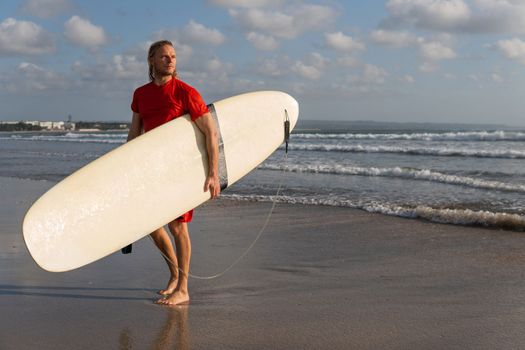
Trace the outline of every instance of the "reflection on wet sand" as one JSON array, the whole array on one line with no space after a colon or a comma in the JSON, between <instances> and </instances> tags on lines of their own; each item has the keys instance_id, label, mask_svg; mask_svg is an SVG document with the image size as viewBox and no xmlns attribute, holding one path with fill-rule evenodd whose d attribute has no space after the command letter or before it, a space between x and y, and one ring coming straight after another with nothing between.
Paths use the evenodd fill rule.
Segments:
<instances>
[{"instance_id":1,"label":"reflection on wet sand","mask_svg":"<svg viewBox=\"0 0 525 350\"><path fill-rule=\"evenodd\" d=\"M186 350L189 349L189 333L187 325L189 305L184 305L182 306L174 306L166 308L167 314L166 320L163 326L159 331L150 348L154 350L163 350L171 348ZM133 337L129 328L124 328L121 332L119 338L119 350L128 350L133 349Z\"/></svg>"},{"instance_id":2,"label":"reflection on wet sand","mask_svg":"<svg viewBox=\"0 0 525 350\"><path fill-rule=\"evenodd\" d=\"M130 329L129 331L129 328L124 328L121 332L119 338L119 349L122 350L128 350L133 348L133 340Z\"/></svg>"},{"instance_id":3,"label":"reflection on wet sand","mask_svg":"<svg viewBox=\"0 0 525 350\"><path fill-rule=\"evenodd\" d=\"M159 332L151 348L157 350L163 350L168 349L174 340L177 349L189 349L189 344L187 324L188 312L189 306L185 305L183 306L176 306L170 307L167 311L167 317L163 328Z\"/></svg>"}]
</instances>

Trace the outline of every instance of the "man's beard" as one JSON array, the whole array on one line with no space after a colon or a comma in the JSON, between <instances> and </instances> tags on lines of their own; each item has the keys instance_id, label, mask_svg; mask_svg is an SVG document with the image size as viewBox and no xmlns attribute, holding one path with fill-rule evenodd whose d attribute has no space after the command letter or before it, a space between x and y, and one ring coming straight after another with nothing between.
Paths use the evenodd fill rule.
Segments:
<instances>
[{"instance_id":1,"label":"man's beard","mask_svg":"<svg viewBox=\"0 0 525 350\"><path fill-rule=\"evenodd\" d=\"M168 71L164 70L159 70L154 64L153 67L154 76L157 78L169 76L177 77L177 72L175 68L173 71L173 73L169 73Z\"/></svg>"}]
</instances>

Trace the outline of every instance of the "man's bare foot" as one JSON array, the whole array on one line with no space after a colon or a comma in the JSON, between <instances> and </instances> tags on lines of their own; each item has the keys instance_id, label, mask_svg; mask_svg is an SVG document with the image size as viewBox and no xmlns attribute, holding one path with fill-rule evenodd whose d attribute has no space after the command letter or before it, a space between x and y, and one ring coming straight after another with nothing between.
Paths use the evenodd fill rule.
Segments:
<instances>
[{"instance_id":1,"label":"man's bare foot","mask_svg":"<svg viewBox=\"0 0 525 350\"><path fill-rule=\"evenodd\" d=\"M189 295L187 292L183 292L179 290L180 291L176 291L169 296L168 297L159 299L155 302L156 304L169 305L171 306L176 305L186 304L189 303Z\"/></svg>"},{"instance_id":2,"label":"man's bare foot","mask_svg":"<svg viewBox=\"0 0 525 350\"><path fill-rule=\"evenodd\" d=\"M167 286L168 287L159 291L158 292L159 295L167 296L173 293L174 293L175 290L177 286L178 280L179 279L175 278L171 277L169 281Z\"/></svg>"}]
</instances>

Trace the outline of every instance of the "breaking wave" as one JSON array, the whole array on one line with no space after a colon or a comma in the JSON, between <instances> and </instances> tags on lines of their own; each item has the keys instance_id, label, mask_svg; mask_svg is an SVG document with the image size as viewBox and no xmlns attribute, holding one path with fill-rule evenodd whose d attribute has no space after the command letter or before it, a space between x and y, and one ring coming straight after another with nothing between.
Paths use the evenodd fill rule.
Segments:
<instances>
[{"instance_id":1,"label":"breaking wave","mask_svg":"<svg viewBox=\"0 0 525 350\"><path fill-rule=\"evenodd\" d=\"M125 143L127 135L123 134L88 134L69 133L62 135L12 135L9 137L0 137L0 140L11 140L34 141L68 142L79 143L96 143L117 144L121 144Z\"/></svg>"},{"instance_id":2,"label":"breaking wave","mask_svg":"<svg viewBox=\"0 0 525 350\"><path fill-rule=\"evenodd\" d=\"M386 133L378 134L368 133L364 134L354 133L327 134L319 133L314 133L310 134L304 133L293 134L294 138L314 140L317 139L356 140L393 140L428 141L525 141L525 132L505 131L473 131L471 132L458 132L436 133Z\"/></svg>"},{"instance_id":3,"label":"breaking wave","mask_svg":"<svg viewBox=\"0 0 525 350\"><path fill-rule=\"evenodd\" d=\"M351 145L317 144L292 144L288 146L290 150L307 151L334 152L363 153L393 153L414 155L435 156L475 157L484 158L497 158L520 159L525 159L525 151L517 150L491 150L469 149L461 149L445 147L408 147L386 146Z\"/></svg>"},{"instance_id":4,"label":"breaking wave","mask_svg":"<svg viewBox=\"0 0 525 350\"><path fill-rule=\"evenodd\" d=\"M525 216L516 214L503 213L465 209L434 208L429 206L421 205L413 207L374 202L355 202L347 199L308 197L276 196L225 194L221 196L234 200L245 201L275 202L279 203L344 207L359 209L364 210L368 212L415 219L422 219L438 223L472 226L480 226L509 229L519 231L525 231Z\"/></svg>"},{"instance_id":5,"label":"breaking wave","mask_svg":"<svg viewBox=\"0 0 525 350\"><path fill-rule=\"evenodd\" d=\"M396 167L393 168L359 167L336 165L312 165L304 166L293 164L284 165L268 164L263 164L257 168L263 170L285 171L299 173L331 174L334 175L347 175L370 176L399 178L428 181L456 185L464 186L481 189L505 191L525 193L525 185L514 184L485 180L462 176L452 175L426 169L416 169Z\"/></svg>"}]
</instances>

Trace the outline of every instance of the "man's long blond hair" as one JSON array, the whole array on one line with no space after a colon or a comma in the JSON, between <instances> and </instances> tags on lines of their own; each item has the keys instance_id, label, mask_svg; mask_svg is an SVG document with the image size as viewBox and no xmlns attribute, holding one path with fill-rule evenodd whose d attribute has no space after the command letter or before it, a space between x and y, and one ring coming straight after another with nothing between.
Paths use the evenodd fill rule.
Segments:
<instances>
[{"instance_id":1,"label":"man's long blond hair","mask_svg":"<svg viewBox=\"0 0 525 350\"><path fill-rule=\"evenodd\" d=\"M154 81L155 80L153 63L152 65L151 61L155 55L156 51L160 48L166 45L168 45L174 47L173 43L171 41L167 40L161 40L156 42L155 42L150 46L148 54L148 58L149 74L150 81ZM176 68L172 76L175 78L177 77L177 73Z\"/></svg>"}]
</instances>

